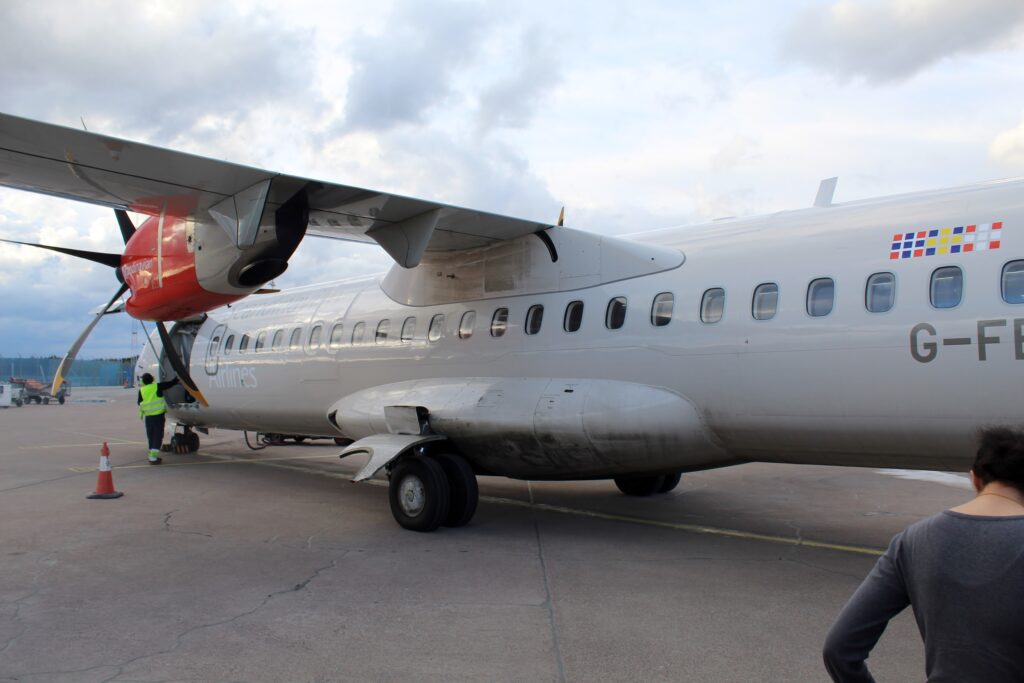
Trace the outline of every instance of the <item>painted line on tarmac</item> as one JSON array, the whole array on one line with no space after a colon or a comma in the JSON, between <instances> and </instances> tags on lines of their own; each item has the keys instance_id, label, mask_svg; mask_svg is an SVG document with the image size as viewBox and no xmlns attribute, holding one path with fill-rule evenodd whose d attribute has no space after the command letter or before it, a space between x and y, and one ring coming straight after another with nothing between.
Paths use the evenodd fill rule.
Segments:
<instances>
[{"instance_id":1,"label":"painted line on tarmac","mask_svg":"<svg viewBox=\"0 0 1024 683\"><path fill-rule=\"evenodd\" d=\"M481 495L480 501L501 505L524 508L588 518L627 523L699 534L768 542L796 547L805 547L878 557L885 553L883 549L759 533L719 527L662 521L548 504L495 496ZM197 465L234 464L253 464L350 481L354 473L321 471L285 464L290 461L335 458L337 454L258 459L241 459L209 454L203 454L216 460L210 461L166 464L161 466L179 467ZM388 486L388 481L372 479L362 483L383 487ZM115 469L142 468L151 467L147 464L120 466ZM95 467L85 471L96 471Z\"/></svg>"},{"instance_id":2,"label":"painted line on tarmac","mask_svg":"<svg viewBox=\"0 0 1024 683\"><path fill-rule=\"evenodd\" d=\"M794 546L808 547L875 556L881 556L885 551L880 549L758 533L718 527L661 521L567 507L521 500L480 495L481 501L598 519L623 522L709 535L714 535L751 540L758 540Z\"/></svg>"},{"instance_id":3,"label":"painted line on tarmac","mask_svg":"<svg viewBox=\"0 0 1024 683\"><path fill-rule=\"evenodd\" d=\"M213 460L185 462L176 463L164 461L160 466L164 468L175 467L205 466L214 465L247 464L259 464L283 461L319 459L324 458L337 458L337 453L326 455L317 455L256 459L232 458L228 456L223 456L204 454L204 457L213 458ZM151 467L147 461L140 464L114 465L114 469L139 469ZM76 472L95 472L98 468L94 466L72 466L67 469ZM308 473L313 470L291 467L289 469Z\"/></svg>"},{"instance_id":4,"label":"painted line on tarmac","mask_svg":"<svg viewBox=\"0 0 1024 683\"><path fill-rule=\"evenodd\" d=\"M58 444L27 446L18 446L18 450L45 450L65 448L79 448L94 447L98 448L102 447L103 443L107 443L110 446L137 445L145 445L147 442L135 441L108 441L95 443Z\"/></svg>"}]
</instances>

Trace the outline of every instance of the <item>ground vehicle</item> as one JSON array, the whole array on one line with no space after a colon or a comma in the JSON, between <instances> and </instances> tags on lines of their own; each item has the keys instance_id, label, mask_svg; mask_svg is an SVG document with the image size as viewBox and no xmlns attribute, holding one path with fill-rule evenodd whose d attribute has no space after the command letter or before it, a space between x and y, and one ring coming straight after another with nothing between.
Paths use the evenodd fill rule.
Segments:
<instances>
[{"instance_id":1,"label":"ground vehicle","mask_svg":"<svg viewBox=\"0 0 1024 683\"><path fill-rule=\"evenodd\" d=\"M17 406L33 403L46 405L53 401L63 405L70 392L70 387L65 383L55 396L50 391L52 384L45 384L37 380L11 377L10 381L12 385L12 401Z\"/></svg>"}]
</instances>

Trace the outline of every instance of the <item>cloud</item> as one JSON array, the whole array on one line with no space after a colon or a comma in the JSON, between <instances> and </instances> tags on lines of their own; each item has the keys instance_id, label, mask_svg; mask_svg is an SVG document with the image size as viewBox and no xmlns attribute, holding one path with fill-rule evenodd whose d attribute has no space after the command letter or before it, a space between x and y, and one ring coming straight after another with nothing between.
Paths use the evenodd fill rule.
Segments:
<instances>
[{"instance_id":1,"label":"cloud","mask_svg":"<svg viewBox=\"0 0 1024 683\"><path fill-rule=\"evenodd\" d=\"M944 59L958 55L984 52L1010 41L1024 20L1024 2L1016 0L837 0L829 5L809 8L795 18L784 34L783 53L789 57L830 73L842 80L861 78L871 83L883 83L904 80Z\"/></svg>"},{"instance_id":2,"label":"cloud","mask_svg":"<svg viewBox=\"0 0 1024 683\"><path fill-rule=\"evenodd\" d=\"M281 27L259 13L235 12L228 3L209 3L193 0L163 4L115 0L97 0L86 5L8 1L0 4L0 109L10 113L32 114L78 126L80 116L91 129L123 134L144 135L154 142L166 142L212 110L223 118L237 120L272 100L286 96L303 100L305 106L315 106L307 63L309 37L305 32Z\"/></svg>"},{"instance_id":3,"label":"cloud","mask_svg":"<svg viewBox=\"0 0 1024 683\"><path fill-rule=\"evenodd\" d=\"M348 84L345 118L345 127L350 130L386 130L398 125L423 123L431 109L448 101L454 96L453 78L457 70L471 63L490 21L482 6L465 2L417 2L413 0L400 0L394 10L385 33L371 35L363 33L355 38L351 53L353 72Z\"/></svg>"},{"instance_id":4,"label":"cloud","mask_svg":"<svg viewBox=\"0 0 1024 683\"><path fill-rule=\"evenodd\" d=\"M994 139L989 148L989 157L995 162L1008 167L1024 170L1024 119L1020 124L1014 128L1002 132Z\"/></svg>"},{"instance_id":5,"label":"cloud","mask_svg":"<svg viewBox=\"0 0 1024 683\"><path fill-rule=\"evenodd\" d=\"M480 94L477 118L478 129L482 132L501 127L514 128L526 128L541 106L544 94L562 80L556 58L557 48L553 41L546 36L539 27L532 27L523 33L520 43L520 53L513 72L487 86Z\"/></svg>"}]
</instances>

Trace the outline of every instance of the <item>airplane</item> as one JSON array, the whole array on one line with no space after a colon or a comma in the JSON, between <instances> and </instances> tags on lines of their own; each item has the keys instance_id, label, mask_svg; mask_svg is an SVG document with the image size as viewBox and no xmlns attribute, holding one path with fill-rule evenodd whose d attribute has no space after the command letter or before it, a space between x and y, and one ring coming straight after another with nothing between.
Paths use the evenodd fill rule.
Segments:
<instances>
[{"instance_id":1,"label":"airplane","mask_svg":"<svg viewBox=\"0 0 1024 683\"><path fill-rule=\"evenodd\" d=\"M129 315L158 322L151 347L139 357L137 371L178 375L188 392L173 397L169 413L198 448L194 429L216 428L334 437L347 444L339 456L368 455L354 481L387 474L392 515L403 528L424 531L467 525L477 508L479 474L546 481L612 479L624 495L645 496L672 491L683 473L750 462L789 463L963 471L969 468L978 429L1023 421L1020 380L1024 357L1024 239L1024 179L834 204L835 179L824 180L811 208L614 237L432 202L254 169L0 113L0 185L111 207L127 244L123 254L92 254L58 246L45 247L114 266ZM378 244L396 261L387 273L249 297L285 270L296 245L310 235ZM59 382L103 308L57 370ZM128 210L148 216L136 229Z\"/></svg>"}]
</instances>

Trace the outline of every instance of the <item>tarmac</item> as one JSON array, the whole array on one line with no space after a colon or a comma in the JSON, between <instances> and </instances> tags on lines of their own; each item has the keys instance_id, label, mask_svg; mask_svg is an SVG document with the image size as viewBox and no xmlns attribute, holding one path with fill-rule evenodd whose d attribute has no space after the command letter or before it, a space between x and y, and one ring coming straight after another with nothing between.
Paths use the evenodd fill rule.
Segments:
<instances>
[{"instance_id":1,"label":"tarmac","mask_svg":"<svg viewBox=\"0 0 1024 683\"><path fill-rule=\"evenodd\" d=\"M0 409L0 681L40 682L289 681L825 681L820 645L834 617L894 534L910 523L971 497L963 475L760 464L687 474L674 492L645 499L626 498L609 482L531 483L481 476L482 503L470 526L424 534L402 530L391 518L385 482L349 483L363 461L336 457L340 449L327 440L249 451L240 433L213 430L194 455L165 454L162 467L146 465L144 436L131 389L75 389L69 404ZM878 680L922 680L924 649L909 610L892 622L868 663ZM102 442L109 445L118 500L91 500Z\"/></svg>"}]
</instances>

